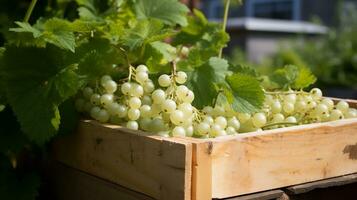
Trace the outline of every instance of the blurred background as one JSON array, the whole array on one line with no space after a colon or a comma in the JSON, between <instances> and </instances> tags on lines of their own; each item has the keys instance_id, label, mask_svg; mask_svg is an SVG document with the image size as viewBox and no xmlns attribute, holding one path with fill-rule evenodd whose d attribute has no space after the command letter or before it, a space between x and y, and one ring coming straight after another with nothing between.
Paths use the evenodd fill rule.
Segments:
<instances>
[{"instance_id":1,"label":"blurred background","mask_svg":"<svg viewBox=\"0 0 357 200\"><path fill-rule=\"evenodd\" d=\"M231 38L229 46L225 51L226 56L234 63L252 66L264 71L287 64L302 65L311 68L318 78L316 86L322 88L327 96L331 96L357 99L357 0L245 0L243 6L235 5L231 6L227 30ZM197 8L203 11L211 21L221 21L223 14L224 0L186 0L185 2L192 8Z\"/></svg>"},{"instance_id":2,"label":"blurred background","mask_svg":"<svg viewBox=\"0 0 357 200\"><path fill-rule=\"evenodd\" d=\"M306 66L312 69L318 80L315 86L322 88L327 96L331 96L357 99L357 0L244 0L242 7L236 3L231 6L227 30L231 38L229 47L225 49L225 56L234 63L248 65L262 71L272 70L276 67L281 67L287 64ZM8 34L9 27L13 26L15 20L21 20L31 0L0 0L0 47L4 42L4 34ZM182 0L192 9L196 8L202 10L211 21L220 22L223 15L224 0ZM32 19L36 19L45 12L48 1L39 1L34 11ZM237 0L231 2L238 2Z\"/></svg>"}]
</instances>

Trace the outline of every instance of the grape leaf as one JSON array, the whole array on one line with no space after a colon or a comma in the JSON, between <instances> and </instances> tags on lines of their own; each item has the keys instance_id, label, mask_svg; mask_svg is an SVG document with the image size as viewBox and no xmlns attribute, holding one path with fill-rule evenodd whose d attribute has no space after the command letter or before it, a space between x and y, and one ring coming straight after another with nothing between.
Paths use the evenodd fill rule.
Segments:
<instances>
[{"instance_id":1,"label":"grape leaf","mask_svg":"<svg viewBox=\"0 0 357 200\"><path fill-rule=\"evenodd\" d=\"M79 19L77 19L71 23L71 30L77 33L89 33L96 30L100 28L104 25L104 22L90 21Z\"/></svg>"},{"instance_id":2,"label":"grape leaf","mask_svg":"<svg viewBox=\"0 0 357 200\"><path fill-rule=\"evenodd\" d=\"M125 29L123 34L120 41L132 51L148 43L164 39L172 34L171 32L164 28L164 24L157 20L141 20L137 22L137 23L134 27L127 29Z\"/></svg>"},{"instance_id":3,"label":"grape leaf","mask_svg":"<svg viewBox=\"0 0 357 200\"><path fill-rule=\"evenodd\" d=\"M305 67L299 67L299 72L292 86L292 88L297 89L302 89L307 87L315 83L317 79L314 74L313 74L309 68Z\"/></svg>"},{"instance_id":4,"label":"grape leaf","mask_svg":"<svg viewBox=\"0 0 357 200\"><path fill-rule=\"evenodd\" d=\"M211 105L213 101L216 97L218 93L217 89L215 84L220 83L225 83L225 77L228 72L228 62L225 60L217 57L213 57L208 60L208 62L201 66L195 69L194 71L189 73L188 86L195 94L195 99L193 104L199 108L201 108L206 105Z\"/></svg>"},{"instance_id":5,"label":"grape leaf","mask_svg":"<svg viewBox=\"0 0 357 200\"><path fill-rule=\"evenodd\" d=\"M181 30L174 39L173 44L177 45L180 44L193 44L201 39L203 35L210 25L210 24L203 14L203 13L195 9L193 12L194 16L188 16L188 25L182 28Z\"/></svg>"},{"instance_id":6,"label":"grape leaf","mask_svg":"<svg viewBox=\"0 0 357 200\"><path fill-rule=\"evenodd\" d=\"M246 113L250 113L258 111L262 106L265 98L264 93L262 89L258 80L252 76L246 74L236 73L225 78L230 87L224 87L224 93L226 96L228 101L231 105L234 110L238 112Z\"/></svg>"},{"instance_id":7,"label":"grape leaf","mask_svg":"<svg viewBox=\"0 0 357 200\"><path fill-rule=\"evenodd\" d=\"M10 28L10 31L17 32L22 33L20 32L25 32L32 33L34 38L39 38L42 34L42 32L36 28L32 27L29 23L25 22L21 22L17 21L18 22L14 22L20 27L16 28Z\"/></svg>"},{"instance_id":8,"label":"grape leaf","mask_svg":"<svg viewBox=\"0 0 357 200\"><path fill-rule=\"evenodd\" d=\"M194 10L194 16L190 16L188 19L188 26L184 27L176 36L173 41L173 45L182 45L191 46L189 54L187 59L182 59L177 65L179 69L188 69L198 67L205 63L212 57L218 55L220 49L226 46L226 45L229 40L229 35L222 30L221 25L214 23L208 22L204 15L200 11Z\"/></svg>"},{"instance_id":9,"label":"grape leaf","mask_svg":"<svg viewBox=\"0 0 357 200\"><path fill-rule=\"evenodd\" d=\"M171 70L169 62L172 62L175 57L175 55L176 49L172 46L169 44L163 42L157 41L149 44L147 48L145 48L145 55L143 60L147 60L145 62L147 66L149 69L150 73L169 73Z\"/></svg>"},{"instance_id":10,"label":"grape leaf","mask_svg":"<svg viewBox=\"0 0 357 200\"><path fill-rule=\"evenodd\" d=\"M163 58L167 62L172 62L175 57L176 51L175 47L171 46L170 44L159 41L154 42L150 43L150 46L161 54Z\"/></svg>"},{"instance_id":11,"label":"grape leaf","mask_svg":"<svg viewBox=\"0 0 357 200\"><path fill-rule=\"evenodd\" d=\"M81 85L81 77L75 74L75 69L70 65L61 59L67 57L65 52L49 44L47 48L23 47L20 48L9 46L4 54L4 61L1 69L4 73L7 99L21 125L22 130L30 140L38 144L42 144L47 141L56 134L59 128L60 118L58 107L60 104L71 96L78 90ZM18 59L19 56L23 59Z\"/></svg>"},{"instance_id":12,"label":"grape leaf","mask_svg":"<svg viewBox=\"0 0 357 200\"><path fill-rule=\"evenodd\" d=\"M66 20L55 18L54 18L47 20L44 24L44 30L43 34L44 40L61 48L69 50L73 52L75 51L75 36L71 29L72 28L71 23Z\"/></svg>"},{"instance_id":13,"label":"grape leaf","mask_svg":"<svg viewBox=\"0 0 357 200\"><path fill-rule=\"evenodd\" d=\"M301 89L307 87L312 84L316 81L316 78L308 68L304 67L300 67L293 65L288 65L283 68L275 70L273 74L269 77L279 88L288 89L286 88Z\"/></svg>"},{"instance_id":14,"label":"grape leaf","mask_svg":"<svg viewBox=\"0 0 357 200\"><path fill-rule=\"evenodd\" d=\"M69 21L57 18L52 18L46 21L40 20L36 21L38 22L33 26L32 26L26 22L15 22L20 28L11 28L10 31L21 33L32 33L34 39L36 39L31 43L37 43L42 44L40 43L47 42L53 44L61 48L74 52L75 48L75 36L71 29L72 27ZM17 38L20 39L22 38Z\"/></svg>"},{"instance_id":15,"label":"grape leaf","mask_svg":"<svg viewBox=\"0 0 357 200\"><path fill-rule=\"evenodd\" d=\"M252 67L246 65L242 65L241 64L237 65L230 65L229 70L235 73L237 73L237 72L242 74L246 74L254 77L259 77L259 72L258 74L257 70Z\"/></svg>"},{"instance_id":16,"label":"grape leaf","mask_svg":"<svg viewBox=\"0 0 357 200\"><path fill-rule=\"evenodd\" d=\"M88 8L93 11L97 10L96 9L94 5L94 0L76 0L76 1L79 6L83 6Z\"/></svg>"},{"instance_id":17,"label":"grape leaf","mask_svg":"<svg viewBox=\"0 0 357 200\"><path fill-rule=\"evenodd\" d=\"M102 39L94 38L85 43L81 44L76 50L76 54L73 54L70 60L72 60L72 63L78 63L78 74L85 77L89 81L104 75L109 74L115 76L115 70L117 69L112 66L115 65L124 64L123 58L117 48L113 47L108 40Z\"/></svg>"},{"instance_id":18,"label":"grape leaf","mask_svg":"<svg viewBox=\"0 0 357 200\"><path fill-rule=\"evenodd\" d=\"M78 7L78 12L80 17L82 20L91 21L101 21L101 18L96 16L91 10L85 7L80 7L79 9Z\"/></svg>"},{"instance_id":19,"label":"grape leaf","mask_svg":"<svg viewBox=\"0 0 357 200\"><path fill-rule=\"evenodd\" d=\"M157 0L153 1L143 0L135 0L134 7L136 14L139 19L158 19L169 25L174 25L178 24L182 26L186 26L187 24L186 14L188 13L189 9L183 4L176 0Z\"/></svg>"},{"instance_id":20,"label":"grape leaf","mask_svg":"<svg viewBox=\"0 0 357 200\"><path fill-rule=\"evenodd\" d=\"M190 49L187 59L183 59L181 60L177 63L177 67L179 70L183 70L185 71L190 70L194 70L194 68L202 66L211 56L215 55L217 54L214 54L208 53L201 49L196 47L194 47Z\"/></svg>"},{"instance_id":21,"label":"grape leaf","mask_svg":"<svg viewBox=\"0 0 357 200\"><path fill-rule=\"evenodd\" d=\"M201 12L197 10L194 10L194 16L190 16L188 19L188 26L182 28L180 32L175 36L173 43L175 45L194 45L198 47L202 50L207 51L209 50L216 53L218 52L220 48L225 47L229 40L229 36L226 32L221 29L221 24L217 23L209 22L207 20Z\"/></svg>"}]
</instances>

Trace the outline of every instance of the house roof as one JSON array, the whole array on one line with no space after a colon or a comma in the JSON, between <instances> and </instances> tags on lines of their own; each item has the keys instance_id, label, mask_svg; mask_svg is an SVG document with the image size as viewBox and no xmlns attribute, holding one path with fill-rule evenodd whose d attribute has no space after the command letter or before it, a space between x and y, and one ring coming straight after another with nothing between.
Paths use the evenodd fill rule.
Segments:
<instances>
[{"instance_id":1,"label":"house roof","mask_svg":"<svg viewBox=\"0 0 357 200\"><path fill-rule=\"evenodd\" d=\"M248 18L230 18L227 23L227 29L239 29L251 31L262 31L275 32L294 33L317 34L324 34L327 32L328 28L324 26L315 24L308 22L303 21L281 20L270 19ZM221 20L211 20L217 22Z\"/></svg>"}]
</instances>

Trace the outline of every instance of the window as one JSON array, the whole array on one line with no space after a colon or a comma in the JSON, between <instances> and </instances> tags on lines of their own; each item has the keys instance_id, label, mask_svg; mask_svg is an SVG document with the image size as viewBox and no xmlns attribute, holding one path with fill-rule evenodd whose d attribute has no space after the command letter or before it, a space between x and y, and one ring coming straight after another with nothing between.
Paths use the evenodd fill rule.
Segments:
<instances>
[{"instance_id":1,"label":"window","mask_svg":"<svg viewBox=\"0 0 357 200\"><path fill-rule=\"evenodd\" d=\"M247 0L247 14L249 17L262 18L276 19L289 20L299 20L300 18L300 0Z\"/></svg>"},{"instance_id":2,"label":"window","mask_svg":"<svg viewBox=\"0 0 357 200\"><path fill-rule=\"evenodd\" d=\"M244 0L243 7L238 6L233 4L230 9L229 17L234 17L232 18L240 17L244 17L244 6L245 8L245 17L266 18L272 19L293 20L300 20L300 0ZM200 0L200 7L209 19L216 18L214 19L221 18L223 15L224 9L223 0Z\"/></svg>"},{"instance_id":3,"label":"window","mask_svg":"<svg viewBox=\"0 0 357 200\"><path fill-rule=\"evenodd\" d=\"M201 0L200 3L200 8L209 19L221 18L223 14L224 5L223 5L221 0Z\"/></svg>"}]
</instances>

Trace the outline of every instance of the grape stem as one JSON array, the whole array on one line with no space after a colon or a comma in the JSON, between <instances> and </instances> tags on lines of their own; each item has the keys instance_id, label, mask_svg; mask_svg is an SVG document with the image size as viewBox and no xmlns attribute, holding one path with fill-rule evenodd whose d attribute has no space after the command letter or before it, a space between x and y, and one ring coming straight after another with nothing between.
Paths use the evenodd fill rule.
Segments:
<instances>
[{"instance_id":1,"label":"grape stem","mask_svg":"<svg viewBox=\"0 0 357 200\"><path fill-rule=\"evenodd\" d=\"M225 5L223 20L222 29L225 33L226 30L227 23L228 17L230 4L230 0L226 0ZM222 58L223 48L224 47L222 47L219 52L219 53L218 57L221 58Z\"/></svg>"},{"instance_id":2,"label":"grape stem","mask_svg":"<svg viewBox=\"0 0 357 200\"><path fill-rule=\"evenodd\" d=\"M177 68L176 61L173 61L172 64L172 78L174 83L176 83L176 76Z\"/></svg>"},{"instance_id":3,"label":"grape stem","mask_svg":"<svg viewBox=\"0 0 357 200\"><path fill-rule=\"evenodd\" d=\"M128 82L130 82L133 74L132 72L133 72L132 66L130 65L129 64L129 69Z\"/></svg>"},{"instance_id":4,"label":"grape stem","mask_svg":"<svg viewBox=\"0 0 357 200\"><path fill-rule=\"evenodd\" d=\"M24 18L24 22L28 22L30 18L34 8L37 2L37 0L32 0L27 10L26 14Z\"/></svg>"},{"instance_id":5,"label":"grape stem","mask_svg":"<svg viewBox=\"0 0 357 200\"><path fill-rule=\"evenodd\" d=\"M215 107L217 102L218 96L219 94L223 92L223 90L221 89L219 90L218 91L218 92L216 96L217 97L213 99L213 101L212 105Z\"/></svg>"},{"instance_id":6,"label":"grape stem","mask_svg":"<svg viewBox=\"0 0 357 200\"><path fill-rule=\"evenodd\" d=\"M119 49L120 53L121 51L124 56L128 66L129 72L128 78L127 78L129 82L130 82L133 75L133 72L135 69L131 64L128 56L125 50L126 49L124 49L121 47L116 48Z\"/></svg>"},{"instance_id":7,"label":"grape stem","mask_svg":"<svg viewBox=\"0 0 357 200\"><path fill-rule=\"evenodd\" d=\"M274 123L268 124L262 127L262 129L264 129L272 126L285 125L298 125L298 123L296 122L277 122L279 123Z\"/></svg>"},{"instance_id":8,"label":"grape stem","mask_svg":"<svg viewBox=\"0 0 357 200\"><path fill-rule=\"evenodd\" d=\"M265 94L273 95L277 95L281 94L285 95L292 94L309 94L308 92L302 91L285 91L287 92L283 91L279 91L275 92L264 91Z\"/></svg>"}]
</instances>

